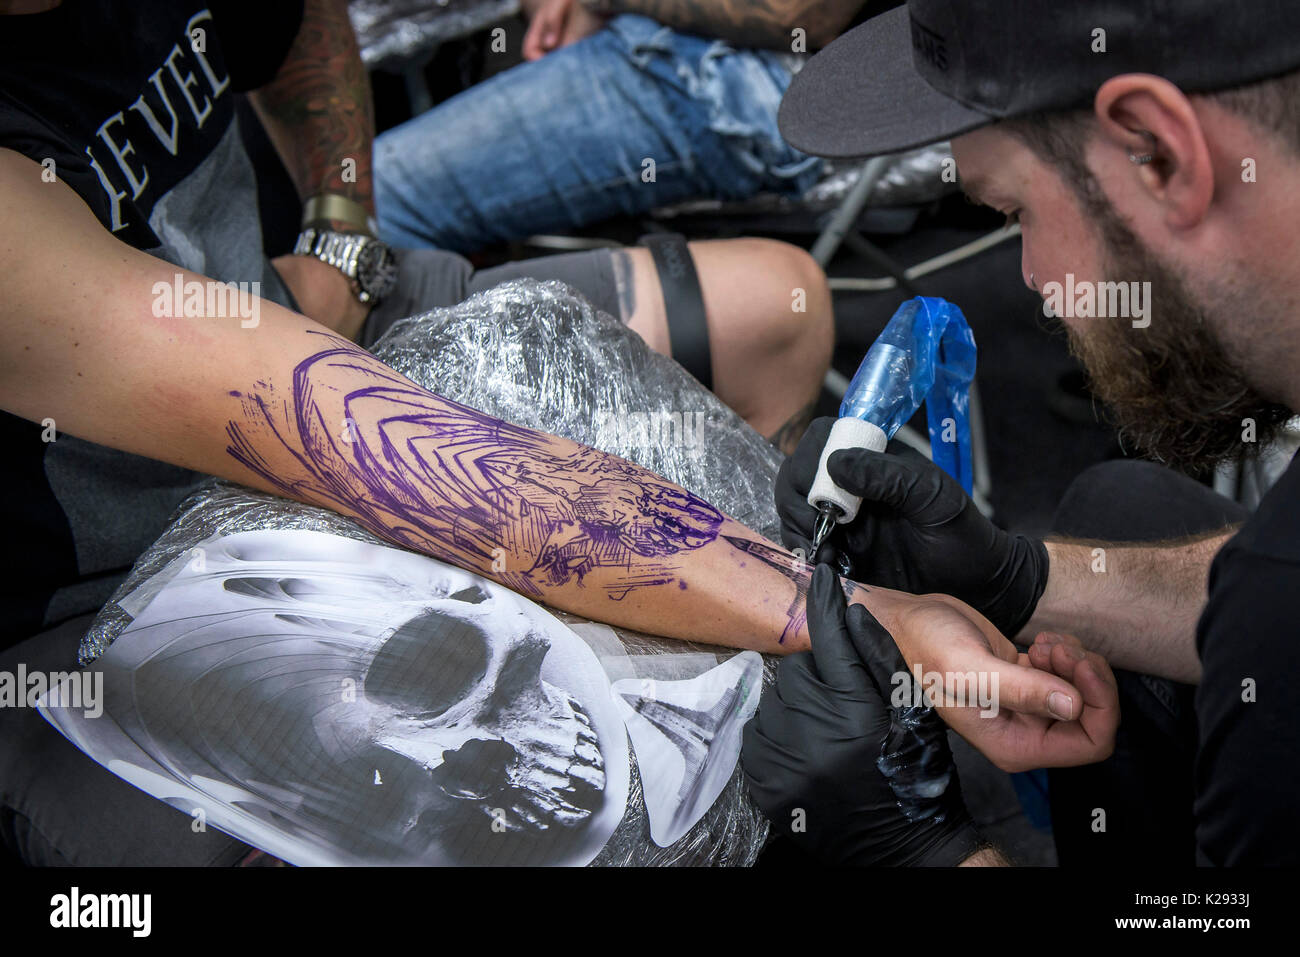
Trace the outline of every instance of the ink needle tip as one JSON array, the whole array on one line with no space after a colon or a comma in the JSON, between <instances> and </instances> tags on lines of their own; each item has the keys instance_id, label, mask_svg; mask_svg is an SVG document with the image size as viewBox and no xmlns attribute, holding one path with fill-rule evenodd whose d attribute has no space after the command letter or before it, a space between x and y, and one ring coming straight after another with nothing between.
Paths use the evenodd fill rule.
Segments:
<instances>
[{"instance_id":1,"label":"ink needle tip","mask_svg":"<svg viewBox=\"0 0 1300 957\"><path fill-rule=\"evenodd\" d=\"M820 506L819 514L814 529L814 535L812 545L812 553L809 557L809 562L815 562L815 556L833 528L837 520L842 513L838 507L831 503L825 503Z\"/></svg>"}]
</instances>

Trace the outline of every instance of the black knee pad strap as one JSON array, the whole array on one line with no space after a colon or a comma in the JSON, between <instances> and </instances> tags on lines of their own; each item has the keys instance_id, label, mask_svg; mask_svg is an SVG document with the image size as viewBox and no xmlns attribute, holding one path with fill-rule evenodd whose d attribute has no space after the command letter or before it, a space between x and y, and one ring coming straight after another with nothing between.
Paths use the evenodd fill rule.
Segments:
<instances>
[{"instance_id":1,"label":"black knee pad strap","mask_svg":"<svg viewBox=\"0 0 1300 957\"><path fill-rule=\"evenodd\" d=\"M707 319L699 278L685 237L675 233L652 233L642 238L639 243L650 250L659 276L666 312L672 357L708 389L712 389L711 350L709 340Z\"/></svg>"}]
</instances>

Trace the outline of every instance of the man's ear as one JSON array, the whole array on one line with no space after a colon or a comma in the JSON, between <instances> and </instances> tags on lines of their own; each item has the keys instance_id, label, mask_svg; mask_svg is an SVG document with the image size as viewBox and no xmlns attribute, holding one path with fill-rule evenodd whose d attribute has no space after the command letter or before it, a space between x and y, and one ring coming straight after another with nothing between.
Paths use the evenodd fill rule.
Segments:
<instances>
[{"instance_id":1,"label":"man's ear","mask_svg":"<svg viewBox=\"0 0 1300 957\"><path fill-rule=\"evenodd\" d=\"M1132 171L1149 197L1162 207L1168 227L1183 230L1197 225L1207 214L1214 192L1214 168L1198 114L1185 94L1169 81L1150 74L1126 74L1109 79L1099 88L1094 105L1101 143L1111 145L1129 157L1152 155L1150 162L1132 165Z\"/></svg>"}]
</instances>

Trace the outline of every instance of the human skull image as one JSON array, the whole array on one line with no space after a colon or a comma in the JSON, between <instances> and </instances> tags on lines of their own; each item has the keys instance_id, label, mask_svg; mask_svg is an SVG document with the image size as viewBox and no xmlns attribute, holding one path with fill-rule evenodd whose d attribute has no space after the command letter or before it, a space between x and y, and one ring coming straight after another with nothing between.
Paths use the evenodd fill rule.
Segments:
<instances>
[{"instance_id":1,"label":"human skull image","mask_svg":"<svg viewBox=\"0 0 1300 957\"><path fill-rule=\"evenodd\" d=\"M429 772L431 787L428 801L410 827L464 826L464 811L497 821L503 830L535 835L581 824L598 804L606 782L598 737L586 712L574 697L541 679L541 666L552 645L512 601L472 586L431 607L399 628L378 651L365 676L363 689L372 712L367 733L378 746L419 764Z\"/></svg>"},{"instance_id":2,"label":"human skull image","mask_svg":"<svg viewBox=\"0 0 1300 957\"><path fill-rule=\"evenodd\" d=\"M140 726L126 730L174 775L210 797L209 818L279 857L305 863L581 864L590 861L606 842L626 810L630 771L627 737L599 662L584 642L540 608L488 580L412 553L310 532L246 533L224 538L205 550L205 561L181 569L133 622L104 661L129 677L129 696L137 706Z\"/></svg>"}]
</instances>

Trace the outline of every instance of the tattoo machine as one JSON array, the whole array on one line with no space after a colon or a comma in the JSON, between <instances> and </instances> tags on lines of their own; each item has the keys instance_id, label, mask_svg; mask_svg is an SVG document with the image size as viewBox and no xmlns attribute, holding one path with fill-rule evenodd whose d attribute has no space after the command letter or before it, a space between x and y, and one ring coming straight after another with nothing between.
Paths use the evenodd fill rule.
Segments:
<instances>
[{"instance_id":1,"label":"tattoo machine","mask_svg":"<svg viewBox=\"0 0 1300 957\"><path fill-rule=\"evenodd\" d=\"M835 451L857 448L884 451L889 439L925 402L933 461L959 481L969 495L972 488L971 448L969 420L969 388L975 372L976 348L973 335L959 307L940 298L917 297L902 304L867 353L848 387L819 463L817 474L806 501L819 512L814 529L812 560L834 527L854 520L863 500L837 486L828 474L827 461Z\"/></svg>"}]
</instances>

